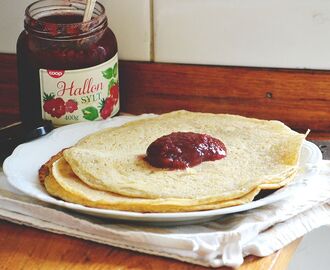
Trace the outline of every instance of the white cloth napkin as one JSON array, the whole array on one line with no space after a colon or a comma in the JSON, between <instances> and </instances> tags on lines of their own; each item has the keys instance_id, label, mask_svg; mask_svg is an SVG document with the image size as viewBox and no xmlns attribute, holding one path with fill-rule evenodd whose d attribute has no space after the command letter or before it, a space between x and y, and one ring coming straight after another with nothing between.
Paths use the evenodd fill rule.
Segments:
<instances>
[{"instance_id":1,"label":"white cloth napkin","mask_svg":"<svg viewBox=\"0 0 330 270\"><path fill-rule=\"evenodd\" d=\"M114 223L109 220L87 216L67 211L65 209L35 200L15 190L8 185L4 174L0 171L0 218L13 222L26 225L56 233L68 235L118 247L129 249L151 254L174 258L183 261L205 266L217 267L222 266L239 267L243 262L243 258L248 255L266 256L276 251L310 231L323 225L330 224L330 161L323 161L318 175L313 176L312 181L308 181L297 188L295 195L272 204L244 212L221 217L219 220L202 224L171 227L155 227Z\"/></svg>"}]
</instances>

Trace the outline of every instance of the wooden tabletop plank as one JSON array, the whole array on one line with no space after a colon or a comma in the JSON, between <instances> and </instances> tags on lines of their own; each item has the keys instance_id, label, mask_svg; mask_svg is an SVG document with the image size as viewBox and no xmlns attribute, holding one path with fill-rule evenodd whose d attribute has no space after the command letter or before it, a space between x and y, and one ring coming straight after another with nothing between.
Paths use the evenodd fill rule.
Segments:
<instances>
[{"instance_id":1,"label":"wooden tabletop plank","mask_svg":"<svg viewBox=\"0 0 330 270\"><path fill-rule=\"evenodd\" d=\"M45 269L68 270L97 270L109 269L118 270L134 269L139 270L161 270L165 269L178 270L192 269L201 270L207 268L171 259L126 250L75 238L63 235L60 235L2 221L0 221L0 269ZM259 258L252 256L247 257L244 264L238 270L285 270L290 259L300 240L297 240L279 251L267 257ZM219 270L226 270L231 269L226 267L220 267Z\"/></svg>"},{"instance_id":2,"label":"wooden tabletop plank","mask_svg":"<svg viewBox=\"0 0 330 270\"><path fill-rule=\"evenodd\" d=\"M330 100L330 72L319 70L305 70L235 67L170 64L124 61L120 61L119 67L120 77L121 109L126 112L137 114L149 112L160 113L181 109L196 111L222 113L231 113L264 119L276 119L282 121L294 129L304 132L308 129L312 129L312 133L330 132L330 110L329 106ZM0 54L0 93L1 107L11 118L18 117L18 96L16 62L16 55Z\"/></svg>"}]
</instances>

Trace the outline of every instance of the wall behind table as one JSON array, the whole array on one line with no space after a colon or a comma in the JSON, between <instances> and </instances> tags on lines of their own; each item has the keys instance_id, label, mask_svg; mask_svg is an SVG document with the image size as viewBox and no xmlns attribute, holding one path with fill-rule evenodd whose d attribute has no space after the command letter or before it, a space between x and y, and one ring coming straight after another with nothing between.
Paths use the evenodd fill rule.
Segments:
<instances>
[{"instance_id":1,"label":"wall behind table","mask_svg":"<svg viewBox=\"0 0 330 270\"><path fill-rule=\"evenodd\" d=\"M330 28L330 2L321 0L182 0L101 0L107 10L110 25L118 39L121 64L122 109L135 113L146 112L163 112L167 110L185 108L194 110L235 113L269 119L279 119L296 128L303 130L307 128L320 131L330 131L330 77L327 70L330 70L330 36L328 32ZM0 12L1 17L0 30L0 53L15 53L16 39L23 27L24 9L32 0L2 1ZM137 109L136 104L145 104Z\"/></svg>"},{"instance_id":2,"label":"wall behind table","mask_svg":"<svg viewBox=\"0 0 330 270\"><path fill-rule=\"evenodd\" d=\"M101 0L107 10L111 27L119 39L120 56L121 60L135 60L198 64L295 68L330 69L330 2L322 0L227 0L122 0ZM34 1L28 0L14 0L12 1L1 1L0 44L0 52L7 53L14 53L16 40L23 27L24 8ZM153 40L155 46L150 46Z\"/></svg>"}]
</instances>

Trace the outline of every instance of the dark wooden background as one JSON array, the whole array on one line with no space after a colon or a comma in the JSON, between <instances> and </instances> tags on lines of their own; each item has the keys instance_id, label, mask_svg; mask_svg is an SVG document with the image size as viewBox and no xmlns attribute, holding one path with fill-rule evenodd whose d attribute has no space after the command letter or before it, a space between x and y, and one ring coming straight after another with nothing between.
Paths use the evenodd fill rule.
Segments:
<instances>
[{"instance_id":1,"label":"dark wooden background","mask_svg":"<svg viewBox=\"0 0 330 270\"><path fill-rule=\"evenodd\" d=\"M238 114L265 119L278 119L295 129L303 132L310 128L315 133L321 134L330 132L330 71L276 69L231 67L170 64L142 62L120 61L120 69L121 110L127 112L136 114L148 112L161 113L179 109L185 109L196 111ZM18 119L18 96L16 66L16 56L9 54L0 54L0 99L7 100L1 109L0 122L8 124Z\"/></svg>"}]
</instances>

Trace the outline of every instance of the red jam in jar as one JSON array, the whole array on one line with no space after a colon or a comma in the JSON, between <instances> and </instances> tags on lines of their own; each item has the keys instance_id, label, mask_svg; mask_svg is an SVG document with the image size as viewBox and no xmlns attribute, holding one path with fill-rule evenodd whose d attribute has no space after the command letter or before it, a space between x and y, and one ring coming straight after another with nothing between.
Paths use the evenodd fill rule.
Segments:
<instances>
[{"instance_id":1,"label":"red jam in jar","mask_svg":"<svg viewBox=\"0 0 330 270\"><path fill-rule=\"evenodd\" d=\"M119 111L119 86L117 42L115 36L108 26L104 8L100 3L96 3L92 19L83 23L83 16L86 5L85 1L73 0L69 1L57 0L40 0L28 6L25 13L24 30L20 35L17 42L17 55L21 120L25 123L32 124L43 119L52 121L54 125L62 125L84 121L91 121L105 119L114 115Z\"/></svg>"},{"instance_id":2,"label":"red jam in jar","mask_svg":"<svg viewBox=\"0 0 330 270\"><path fill-rule=\"evenodd\" d=\"M195 166L205 161L215 161L224 158L227 154L226 148L223 142L218 139L206 134L202 134L191 132L175 132L161 137L151 143L147 149L147 154L146 159L153 167L176 169L183 169Z\"/></svg>"}]
</instances>

